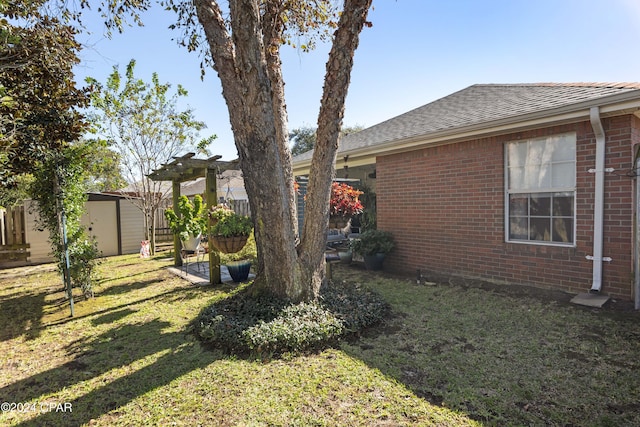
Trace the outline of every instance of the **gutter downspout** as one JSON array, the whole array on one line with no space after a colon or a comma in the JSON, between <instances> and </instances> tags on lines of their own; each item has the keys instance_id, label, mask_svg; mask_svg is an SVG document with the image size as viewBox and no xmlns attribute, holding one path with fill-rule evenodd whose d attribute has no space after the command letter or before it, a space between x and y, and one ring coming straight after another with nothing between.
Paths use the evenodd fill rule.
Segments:
<instances>
[{"instance_id":1,"label":"gutter downspout","mask_svg":"<svg viewBox=\"0 0 640 427\"><path fill-rule=\"evenodd\" d=\"M593 236L593 255L586 258L593 260L593 267L591 292L597 293L601 291L602 284L603 242L604 195L605 155L605 134L600 117L599 107L595 106L590 109L590 121L596 137L596 145L595 170L589 170L589 172L595 173L594 215Z\"/></svg>"},{"instance_id":2,"label":"gutter downspout","mask_svg":"<svg viewBox=\"0 0 640 427\"><path fill-rule=\"evenodd\" d=\"M636 310L640 310L640 216L640 180L636 174L636 187L635 210L635 240L634 263L634 307ZM640 166L640 160L638 157L638 153L636 148L636 153L634 157L634 166L637 171Z\"/></svg>"}]
</instances>

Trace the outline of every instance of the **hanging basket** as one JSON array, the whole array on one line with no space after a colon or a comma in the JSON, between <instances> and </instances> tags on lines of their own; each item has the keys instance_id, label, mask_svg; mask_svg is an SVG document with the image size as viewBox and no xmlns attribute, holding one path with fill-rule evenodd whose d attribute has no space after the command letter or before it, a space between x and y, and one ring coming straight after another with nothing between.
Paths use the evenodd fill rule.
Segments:
<instances>
[{"instance_id":1,"label":"hanging basket","mask_svg":"<svg viewBox=\"0 0 640 427\"><path fill-rule=\"evenodd\" d=\"M212 236L211 242L215 248L219 251L223 253L235 253L240 251L245 245L248 239L248 236L234 236L228 237L216 236Z\"/></svg>"},{"instance_id":2,"label":"hanging basket","mask_svg":"<svg viewBox=\"0 0 640 427\"><path fill-rule=\"evenodd\" d=\"M329 217L329 228L334 229L342 229L346 228L350 221L351 217L343 216L333 216L333 215Z\"/></svg>"}]
</instances>

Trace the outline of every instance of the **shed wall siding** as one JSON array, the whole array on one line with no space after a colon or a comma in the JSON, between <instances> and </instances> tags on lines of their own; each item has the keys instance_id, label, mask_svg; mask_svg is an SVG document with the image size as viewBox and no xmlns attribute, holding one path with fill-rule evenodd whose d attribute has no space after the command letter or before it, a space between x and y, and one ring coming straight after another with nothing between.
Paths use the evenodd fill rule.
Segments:
<instances>
[{"instance_id":1,"label":"shed wall siding","mask_svg":"<svg viewBox=\"0 0 640 427\"><path fill-rule=\"evenodd\" d=\"M52 262L53 258L51 255L51 246L48 240L49 239L49 235L48 231L42 231L38 230L37 220L38 214L33 206L36 202L29 200L24 201L25 207L25 230L26 240L30 245L30 254L29 261L35 264Z\"/></svg>"},{"instance_id":2,"label":"shed wall siding","mask_svg":"<svg viewBox=\"0 0 640 427\"><path fill-rule=\"evenodd\" d=\"M144 222L141 210L134 205L130 200L120 200L120 217L121 239L121 246L122 254L127 254L139 252L141 247L141 241L144 240Z\"/></svg>"},{"instance_id":3,"label":"shed wall siding","mask_svg":"<svg viewBox=\"0 0 640 427\"><path fill-rule=\"evenodd\" d=\"M140 251L140 243L144 238L144 224L141 211L129 200L124 199L120 201L120 218L121 254L136 253ZM29 261L34 264L52 262L54 258L50 255L51 249L48 239L48 231L37 231L36 214L35 210L30 210L31 201L25 201L26 240L30 245L30 256ZM87 202L87 207L92 207L99 213L101 206L107 206L111 216L115 216L117 212L115 208L116 200L111 201L95 201ZM112 243L117 241L116 218L110 218L112 230L108 234L108 238L113 239ZM116 251L111 250L102 255L108 256L117 255ZM91 225L92 218L84 218L85 226ZM101 249L100 238L98 242L99 249Z\"/></svg>"},{"instance_id":4,"label":"shed wall siding","mask_svg":"<svg viewBox=\"0 0 640 427\"><path fill-rule=\"evenodd\" d=\"M593 253L593 215L595 176L587 170L595 167L595 137L589 121L573 124L463 142L377 158L378 228L393 232L397 245L385 264L388 269L414 274L417 269L440 273L482 278L506 283L525 284L577 293L589 291L591 283L592 262L585 258ZM504 207L504 142L557 134L566 132L577 132L576 247L562 247L505 242ZM632 168L634 144L639 143L639 119L631 115L602 120L607 140L606 167L615 168L616 172L605 176L604 256L613 258L612 262L603 264L603 293L625 299L632 299L633 209L634 180L624 174Z\"/></svg>"}]
</instances>

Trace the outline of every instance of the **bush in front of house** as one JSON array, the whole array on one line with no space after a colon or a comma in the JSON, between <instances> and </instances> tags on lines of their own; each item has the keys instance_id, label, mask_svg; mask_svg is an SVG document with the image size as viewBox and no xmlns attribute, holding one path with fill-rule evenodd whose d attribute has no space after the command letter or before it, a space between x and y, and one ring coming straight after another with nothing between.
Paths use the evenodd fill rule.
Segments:
<instances>
[{"instance_id":1,"label":"bush in front of house","mask_svg":"<svg viewBox=\"0 0 640 427\"><path fill-rule=\"evenodd\" d=\"M320 298L315 302L294 304L269 295L253 295L245 290L224 300L217 302L203 310L196 320L193 326L198 337L209 344L228 353L262 355L280 355L284 353L300 353L322 349L338 341L339 339L382 321L389 312L389 306L377 293L354 285L332 285L322 290Z\"/></svg>"},{"instance_id":2,"label":"bush in front of house","mask_svg":"<svg viewBox=\"0 0 640 427\"><path fill-rule=\"evenodd\" d=\"M300 352L318 348L336 339L341 335L344 329L341 321L328 310L316 303L301 303L294 305L288 305L279 313L277 317L269 321L260 320L256 325L250 327L242 332L241 337L247 348L252 352L262 354L277 354L285 352Z\"/></svg>"}]
</instances>

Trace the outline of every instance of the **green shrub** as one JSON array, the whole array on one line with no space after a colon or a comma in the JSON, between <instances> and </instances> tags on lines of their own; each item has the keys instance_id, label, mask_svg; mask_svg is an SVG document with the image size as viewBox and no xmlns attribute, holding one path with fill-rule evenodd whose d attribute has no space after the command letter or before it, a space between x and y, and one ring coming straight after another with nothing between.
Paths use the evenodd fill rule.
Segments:
<instances>
[{"instance_id":1,"label":"green shrub","mask_svg":"<svg viewBox=\"0 0 640 427\"><path fill-rule=\"evenodd\" d=\"M276 355L291 352L296 353L320 349L337 341L344 336L380 322L389 313L389 305L377 294L372 291L352 285L342 284L324 288L318 301L307 303L293 304L270 295L253 296L246 290L224 300L215 303L204 310L196 320L194 327L197 334L202 340L226 352L239 354Z\"/></svg>"},{"instance_id":2,"label":"green shrub","mask_svg":"<svg viewBox=\"0 0 640 427\"><path fill-rule=\"evenodd\" d=\"M194 326L199 337L204 341L212 344L227 352L234 352L243 353L249 351L242 338L242 332L261 321L269 321L275 318L282 309L286 306L286 302L266 294L251 297L246 290L205 308L197 318Z\"/></svg>"},{"instance_id":3,"label":"green shrub","mask_svg":"<svg viewBox=\"0 0 640 427\"><path fill-rule=\"evenodd\" d=\"M194 196L193 202L190 201L187 196L183 195L179 197L177 211L174 207L165 209L164 215L167 220L172 233L177 234L182 241L188 240L190 236L198 236L206 231L207 223L207 219L205 215L206 211L202 196L198 195Z\"/></svg>"},{"instance_id":4,"label":"green shrub","mask_svg":"<svg viewBox=\"0 0 640 427\"><path fill-rule=\"evenodd\" d=\"M101 254L97 246L97 241L93 238L88 238L82 233L83 237L74 241L69 246L69 258L70 260L69 271L73 287L80 287L85 297L89 298L94 296L93 284L97 281L97 267L100 263L98 258Z\"/></svg>"},{"instance_id":5,"label":"green shrub","mask_svg":"<svg viewBox=\"0 0 640 427\"><path fill-rule=\"evenodd\" d=\"M243 249L238 252L234 253L220 253L221 264L225 265L231 262L235 261L250 260L254 266L257 262L257 250L254 235L252 231Z\"/></svg>"},{"instance_id":6,"label":"green shrub","mask_svg":"<svg viewBox=\"0 0 640 427\"><path fill-rule=\"evenodd\" d=\"M212 235L225 237L240 236L248 236L253 231L253 223L251 217L242 215L236 213L226 205L222 204L212 207L209 213L210 218L216 223L214 224L210 231Z\"/></svg>"},{"instance_id":7,"label":"green shrub","mask_svg":"<svg viewBox=\"0 0 640 427\"><path fill-rule=\"evenodd\" d=\"M374 255L378 253L388 253L393 249L395 245L392 234L389 232L375 229L377 230L368 230L362 233L358 238L351 241L351 247L354 252L363 255Z\"/></svg>"},{"instance_id":8,"label":"green shrub","mask_svg":"<svg viewBox=\"0 0 640 427\"><path fill-rule=\"evenodd\" d=\"M342 322L329 311L316 303L301 303L296 305L290 305L284 308L275 319L268 321L260 320L258 324L247 329L242 332L242 338L249 350L259 353L266 353L299 352L314 349L332 341L342 334L343 330Z\"/></svg>"}]
</instances>

